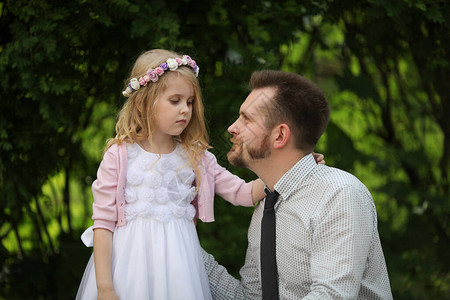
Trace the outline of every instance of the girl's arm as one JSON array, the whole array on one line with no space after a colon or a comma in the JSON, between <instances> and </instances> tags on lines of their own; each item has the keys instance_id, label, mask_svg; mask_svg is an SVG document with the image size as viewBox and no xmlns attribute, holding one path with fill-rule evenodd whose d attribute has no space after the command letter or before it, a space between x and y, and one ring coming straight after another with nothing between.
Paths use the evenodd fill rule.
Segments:
<instances>
[{"instance_id":1,"label":"girl's arm","mask_svg":"<svg viewBox=\"0 0 450 300\"><path fill-rule=\"evenodd\" d=\"M118 145L114 144L106 151L101 162L97 172L97 178L92 185L93 198L94 196L93 211L94 229L99 228L103 228L113 232L118 221L118 217L117 202L120 197L118 194L118 189L119 181L123 181L127 179L119 177L125 174L126 176L126 166L121 168L120 154L120 150ZM124 144L120 147L127 147ZM122 155L126 156L126 152Z\"/></svg>"},{"instance_id":2,"label":"girl's arm","mask_svg":"<svg viewBox=\"0 0 450 300\"><path fill-rule=\"evenodd\" d=\"M252 190L252 200L254 204L265 198L264 186L265 186L263 181L259 178L253 181Z\"/></svg>"},{"instance_id":3,"label":"girl's arm","mask_svg":"<svg viewBox=\"0 0 450 300\"><path fill-rule=\"evenodd\" d=\"M98 299L118 299L113 287L111 264L113 232L102 228L98 228L94 230L94 260L98 294Z\"/></svg>"},{"instance_id":4,"label":"girl's arm","mask_svg":"<svg viewBox=\"0 0 450 300\"><path fill-rule=\"evenodd\" d=\"M264 184L260 178L252 182L248 183L238 177L219 165L215 156L206 150L202 163L205 170L202 172L203 179L205 185L212 184L210 189L227 201L235 205L247 206L248 207L261 200L265 197L264 188ZM313 153L316 162L320 164L324 164L323 155L319 153ZM214 197L213 193L212 195L203 195L206 197ZM199 207L196 207L198 212Z\"/></svg>"}]
</instances>

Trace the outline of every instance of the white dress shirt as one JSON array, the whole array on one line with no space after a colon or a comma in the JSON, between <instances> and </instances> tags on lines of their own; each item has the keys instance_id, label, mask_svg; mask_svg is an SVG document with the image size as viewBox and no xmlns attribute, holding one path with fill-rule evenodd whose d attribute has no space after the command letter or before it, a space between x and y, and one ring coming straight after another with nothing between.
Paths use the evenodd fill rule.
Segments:
<instances>
[{"instance_id":1,"label":"white dress shirt","mask_svg":"<svg viewBox=\"0 0 450 300\"><path fill-rule=\"evenodd\" d=\"M344 171L323 165L317 165L311 153L298 161L276 184L274 188L280 195L275 206L276 216L276 249L280 299L392 299L388 274L377 228L377 217L374 203L369 191L356 177ZM260 254L261 221L264 207L263 200L255 208L248 234L248 246L245 263L240 271L241 281L235 279L207 253L203 253L212 293L214 299L261 299Z\"/></svg>"}]
</instances>

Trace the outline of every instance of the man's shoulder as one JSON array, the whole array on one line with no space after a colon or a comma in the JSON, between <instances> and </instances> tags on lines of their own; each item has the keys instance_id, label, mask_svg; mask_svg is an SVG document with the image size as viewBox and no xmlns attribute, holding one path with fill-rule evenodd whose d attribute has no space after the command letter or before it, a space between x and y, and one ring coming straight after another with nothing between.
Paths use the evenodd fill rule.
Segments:
<instances>
[{"instance_id":1,"label":"man's shoulder","mask_svg":"<svg viewBox=\"0 0 450 300\"><path fill-rule=\"evenodd\" d=\"M365 192L368 191L366 186L354 175L344 170L324 165L318 165L314 170L309 176L310 180L313 180L318 183L323 185L323 187L328 187L333 189L354 188Z\"/></svg>"},{"instance_id":2,"label":"man's shoulder","mask_svg":"<svg viewBox=\"0 0 450 300\"><path fill-rule=\"evenodd\" d=\"M317 212L324 212L329 211L329 206L340 207L344 207L347 205L350 207L355 207L355 205L361 208L368 209L376 214L373 199L371 194L367 187L354 175L346 171L332 167L320 165L312 172L309 178L309 184L314 186L314 188L321 195L317 204L319 207L323 207L327 206L328 208L324 210L322 209L317 210Z\"/></svg>"}]
</instances>

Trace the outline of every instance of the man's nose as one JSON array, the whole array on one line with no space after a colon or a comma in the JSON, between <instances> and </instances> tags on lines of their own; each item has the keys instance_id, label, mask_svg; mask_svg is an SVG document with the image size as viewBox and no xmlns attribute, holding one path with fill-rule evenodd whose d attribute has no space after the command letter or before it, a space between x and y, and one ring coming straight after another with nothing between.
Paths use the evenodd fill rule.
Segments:
<instances>
[{"instance_id":1,"label":"man's nose","mask_svg":"<svg viewBox=\"0 0 450 300\"><path fill-rule=\"evenodd\" d=\"M228 128L228 132L232 134L233 136L238 134L237 124L238 120L235 121L235 122L231 124Z\"/></svg>"}]
</instances>

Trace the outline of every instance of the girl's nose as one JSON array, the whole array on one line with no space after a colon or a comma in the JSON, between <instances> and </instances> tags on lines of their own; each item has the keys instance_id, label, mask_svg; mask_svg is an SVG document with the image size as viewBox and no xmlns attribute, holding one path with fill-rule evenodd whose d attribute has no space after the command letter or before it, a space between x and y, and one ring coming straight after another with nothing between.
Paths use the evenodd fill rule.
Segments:
<instances>
[{"instance_id":1,"label":"girl's nose","mask_svg":"<svg viewBox=\"0 0 450 300\"><path fill-rule=\"evenodd\" d=\"M187 113L189 110L188 103L184 102L183 104L182 102L180 109L180 113L183 114Z\"/></svg>"}]
</instances>

